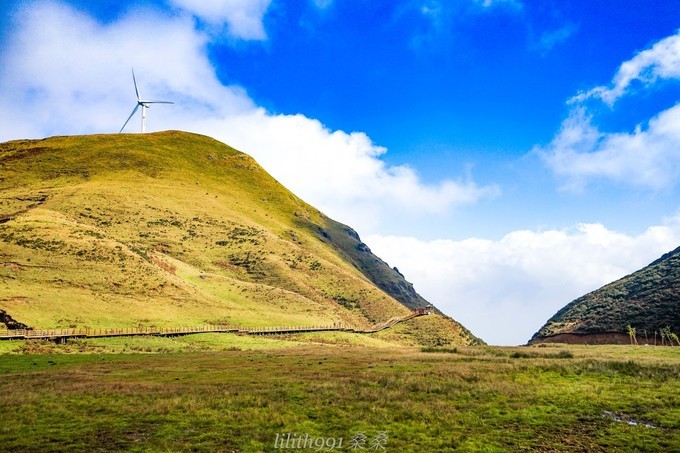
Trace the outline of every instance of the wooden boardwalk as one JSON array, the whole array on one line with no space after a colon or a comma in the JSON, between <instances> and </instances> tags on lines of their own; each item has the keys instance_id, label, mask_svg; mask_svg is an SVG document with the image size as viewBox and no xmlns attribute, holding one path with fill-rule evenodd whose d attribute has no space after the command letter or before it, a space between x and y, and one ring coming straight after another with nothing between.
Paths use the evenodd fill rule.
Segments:
<instances>
[{"instance_id":1,"label":"wooden boardwalk","mask_svg":"<svg viewBox=\"0 0 680 453\"><path fill-rule=\"evenodd\" d=\"M203 333L232 333L244 335L278 335L326 331L340 331L354 333L374 333L392 327L397 324L428 313L420 311L416 311L404 317L395 317L367 329L354 327L345 325L341 322L325 325L295 326L258 327L220 325L208 325L168 328L145 327L141 328L107 328L39 329L26 329L0 330L0 340L49 340L64 343L67 339L80 338L97 338L131 336L176 336Z\"/></svg>"}]
</instances>

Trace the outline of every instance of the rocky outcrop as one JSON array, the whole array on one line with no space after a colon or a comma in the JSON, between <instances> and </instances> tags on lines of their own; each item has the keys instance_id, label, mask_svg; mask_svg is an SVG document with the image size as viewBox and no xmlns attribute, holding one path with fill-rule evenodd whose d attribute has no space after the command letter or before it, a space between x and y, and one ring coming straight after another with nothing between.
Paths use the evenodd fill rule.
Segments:
<instances>
[{"instance_id":1,"label":"rocky outcrop","mask_svg":"<svg viewBox=\"0 0 680 453\"><path fill-rule=\"evenodd\" d=\"M31 329L27 325L22 323L15 320L4 310L0 310L0 323L4 324L6 328L10 330L21 329Z\"/></svg>"}]
</instances>

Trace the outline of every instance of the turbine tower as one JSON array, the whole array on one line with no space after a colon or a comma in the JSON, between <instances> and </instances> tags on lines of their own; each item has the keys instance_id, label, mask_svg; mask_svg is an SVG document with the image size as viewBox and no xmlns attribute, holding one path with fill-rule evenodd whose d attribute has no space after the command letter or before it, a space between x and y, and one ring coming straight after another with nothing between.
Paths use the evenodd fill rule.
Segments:
<instances>
[{"instance_id":1,"label":"turbine tower","mask_svg":"<svg viewBox=\"0 0 680 453\"><path fill-rule=\"evenodd\" d=\"M145 100L140 99L139 93L134 72L134 68L132 71L133 81L137 99L137 103L132 112L123 125L119 132L120 134L141 105L142 110L141 129L142 134L146 132L146 119L147 115L146 111L149 107L150 104L175 104L169 101Z\"/></svg>"}]
</instances>

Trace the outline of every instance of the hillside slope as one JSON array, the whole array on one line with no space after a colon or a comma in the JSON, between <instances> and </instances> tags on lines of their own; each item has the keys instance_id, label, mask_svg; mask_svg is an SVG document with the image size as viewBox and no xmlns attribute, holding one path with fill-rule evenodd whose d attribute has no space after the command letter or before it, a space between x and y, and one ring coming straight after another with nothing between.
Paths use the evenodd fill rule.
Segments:
<instances>
[{"instance_id":1,"label":"hillside slope","mask_svg":"<svg viewBox=\"0 0 680 453\"><path fill-rule=\"evenodd\" d=\"M669 326L671 333L680 334L680 246L642 269L636 272L577 299L567 305L555 314L532 338L530 342L545 342L554 341L578 343L627 343L631 341L627 326L634 327L638 342L654 343L655 336L660 344L661 330Z\"/></svg>"},{"instance_id":2,"label":"hillside slope","mask_svg":"<svg viewBox=\"0 0 680 453\"><path fill-rule=\"evenodd\" d=\"M45 328L80 327L175 326L205 323L224 323L256 326L325 324L340 321L362 327L408 313L411 309L428 304L399 273L371 253L351 228L333 221L289 192L248 156L208 137L172 131L145 135L100 135L13 141L0 145L0 309L4 323ZM447 326L466 344L476 339L453 320Z\"/></svg>"}]
</instances>

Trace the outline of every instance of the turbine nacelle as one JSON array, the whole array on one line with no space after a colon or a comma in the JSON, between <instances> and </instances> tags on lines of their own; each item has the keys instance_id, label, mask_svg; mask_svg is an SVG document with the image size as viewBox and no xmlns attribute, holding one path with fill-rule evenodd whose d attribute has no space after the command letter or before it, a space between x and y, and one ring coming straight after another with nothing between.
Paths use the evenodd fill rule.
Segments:
<instances>
[{"instance_id":1,"label":"turbine nacelle","mask_svg":"<svg viewBox=\"0 0 680 453\"><path fill-rule=\"evenodd\" d=\"M173 104L175 103L170 101L148 100L144 100L140 99L139 93L134 72L134 69L132 69L132 73L134 86L137 99L137 103L132 112L127 119L121 128L119 133L121 133L130 120L134 115L139 107L142 106L142 116L141 131L142 133L146 132L146 114L145 110L149 108L151 104Z\"/></svg>"}]
</instances>

